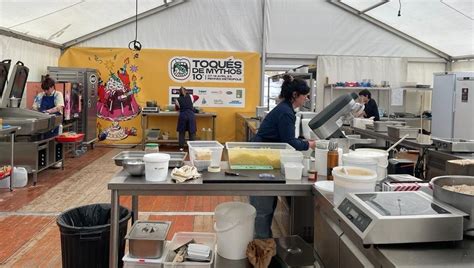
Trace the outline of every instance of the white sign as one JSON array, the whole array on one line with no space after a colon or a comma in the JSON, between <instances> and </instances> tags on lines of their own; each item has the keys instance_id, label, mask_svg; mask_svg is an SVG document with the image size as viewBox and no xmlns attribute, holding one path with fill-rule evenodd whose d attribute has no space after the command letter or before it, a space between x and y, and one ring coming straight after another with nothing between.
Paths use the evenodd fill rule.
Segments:
<instances>
[{"instance_id":1,"label":"white sign","mask_svg":"<svg viewBox=\"0 0 474 268\"><path fill-rule=\"evenodd\" d=\"M192 58L181 56L170 58L169 65L169 77L176 82L231 82L244 83L244 61L242 60L231 57L226 59L206 58Z\"/></svg>"},{"instance_id":2,"label":"white sign","mask_svg":"<svg viewBox=\"0 0 474 268\"><path fill-rule=\"evenodd\" d=\"M203 107L228 107L245 108L245 88L224 88L220 87L218 88L212 87L186 87L188 94L199 96L199 98L194 104L194 106ZM180 86L169 87L169 104L174 105L175 101L179 96L179 90Z\"/></svg>"}]
</instances>

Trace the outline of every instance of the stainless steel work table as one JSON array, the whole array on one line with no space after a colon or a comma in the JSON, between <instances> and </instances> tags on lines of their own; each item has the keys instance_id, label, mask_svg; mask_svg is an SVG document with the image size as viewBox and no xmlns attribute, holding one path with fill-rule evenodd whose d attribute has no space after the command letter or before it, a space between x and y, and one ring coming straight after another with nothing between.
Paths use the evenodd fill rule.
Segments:
<instances>
[{"instance_id":1,"label":"stainless steel work table","mask_svg":"<svg viewBox=\"0 0 474 268\"><path fill-rule=\"evenodd\" d=\"M16 131L20 129L20 127L15 126L11 126L7 128L2 128L1 124L0 126L0 137L9 136L10 136L11 152L10 158L11 172L9 178L10 182L9 189L11 192L13 189L13 181L14 163L14 151L15 135Z\"/></svg>"},{"instance_id":2,"label":"stainless steel work table","mask_svg":"<svg viewBox=\"0 0 474 268\"><path fill-rule=\"evenodd\" d=\"M119 232L118 228L119 218L118 212L119 206L119 197L123 195L132 195L132 203L133 219L137 219L138 213L138 196L142 195L155 196L197 195L204 196L218 196L222 195L235 196L247 196L251 195L262 196L312 196L312 190L314 182L309 181L305 178L300 181L285 181L285 183L203 183L201 179L191 181L184 183L174 183L169 174L167 180L162 182L154 182L146 181L144 176L140 177L129 176L126 172L122 170L112 178L108 185L108 189L111 190L111 221L109 259L109 267L117 267L118 263L118 246ZM228 166L227 162L222 162L221 166L223 170L219 173L213 173L203 172L203 176L216 177L224 177L224 171ZM263 171L246 171L246 174L257 175ZM264 173L280 172L278 169Z\"/></svg>"},{"instance_id":3,"label":"stainless steel work table","mask_svg":"<svg viewBox=\"0 0 474 268\"><path fill-rule=\"evenodd\" d=\"M358 256L364 255L370 263L363 266L369 268L371 264L375 267L427 267L474 267L474 239L465 237L463 241L454 242L406 244L382 245L371 245L365 248L350 228L340 220L334 211L333 194L323 193L313 188L316 204L324 213L336 227L333 226L340 237L344 234L348 236L352 244L352 251L359 252ZM325 262L325 257L324 252L318 252L326 267L331 267ZM317 235L315 237L315 247L320 243ZM328 245L322 245L324 250L332 250ZM360 267L354 262L352 262L350 267ZM326 261L333 261L334 259L327 258ZM326 254L331 254L327 251Z\"/></svg>"}]
</instances>

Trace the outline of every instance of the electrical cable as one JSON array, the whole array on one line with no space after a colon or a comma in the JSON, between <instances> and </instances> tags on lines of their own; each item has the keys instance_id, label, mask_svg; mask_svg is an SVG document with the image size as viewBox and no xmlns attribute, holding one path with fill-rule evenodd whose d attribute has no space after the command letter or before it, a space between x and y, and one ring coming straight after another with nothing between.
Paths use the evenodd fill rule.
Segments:
<instances>
[{"instance_id":1,"label":"electrical cable","mask_svg":"<svg viewBox=\"0 0 474 268\"><path fill-rule=\"evenodd\" d=\"M402 16L401 15L401 6L402 8L401 0L399 0L399 4L398 17Z\"/></svg>"},{"instance_id":2,"label":"electrical cable","mask_svg":"<svg viewBox=\"0 0 474 268\"><path fill-rule=\"evenodd\" d=\"M129 49L133 51L140 51L142 47L141 43L137 40L138 34L138 0L136 0L136 4L135 21L135 39L131 41L128 45Z\"/></svg>"}]
</instances>

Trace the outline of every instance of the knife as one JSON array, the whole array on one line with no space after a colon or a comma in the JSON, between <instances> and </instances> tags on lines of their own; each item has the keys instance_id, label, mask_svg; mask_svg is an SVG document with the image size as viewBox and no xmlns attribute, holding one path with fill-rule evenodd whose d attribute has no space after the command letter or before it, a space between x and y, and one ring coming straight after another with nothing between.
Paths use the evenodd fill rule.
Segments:
<instances>
[{"instance_id":1,"label":"knife","mask_svg":"<svg viewBox=\"0 0 474 268\"><path fill-rule=\"evenodd\" d=\"M248 177L247 175L239 174L241 173L231 172L226 171L223 173L227 176L237 176L244 177Z\"/></svg>"}]
</instances>

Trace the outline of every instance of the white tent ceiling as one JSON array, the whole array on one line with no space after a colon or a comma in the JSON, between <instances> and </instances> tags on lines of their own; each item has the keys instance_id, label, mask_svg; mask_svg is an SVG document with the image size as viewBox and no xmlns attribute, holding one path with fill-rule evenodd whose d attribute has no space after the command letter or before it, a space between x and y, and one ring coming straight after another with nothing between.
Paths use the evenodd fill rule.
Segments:
<instances>
[{"instance_id":1,"label":"white tent ceiling","mask_svg":"<svg viewBox=\"0 0 474 268\"><path fill-rule=\"evenodd\" d=\"M365 14L440 50L454 57L458 57L474 55L474 0L405 0L397 1L392 0L366 12ZM386 1L380 0L341 0L341 2L361 11L377 4ZM401 16L398 16L398 11L400 7L401 2Z\"/></svg>"},{"instance_id":2,"label":"white tent ceiling","mask_svg":"<svg viewBox=\"0 0 474 268\"><path fill-rule=\"evenodd\" d=\"M260 36L246 42L255 42L254 47L261 47L262 37L261 24L263 12L259 9L264 1L270 13L274 7L284 6L285 10L278 14L267 14L267 18L273 18L273 22L267 24L265 33L269 38L265 45L268 53L282 53L279 48L290 54L293 47L281 47L281 33L303 36L304 42L308 43L300 50L304 53L315 54L322 52L338 52L328 49L338 43L333 40L319 39L318 33L325 35L321 22L323 18L326 26L341 33L358 32L357 27L352 25L352 29L338 29L337 27L351 27L351 19L346 18L354 15L342 12L330 11L334 14L344 14L337 17L327 18L327 15L316 19L314 14L322 14L322 10L328 10L329 1L361 11L382 2L387 2L364 13L359 17L367 16L418 40L454 58L472 58L474 54L474 0L400 0L402 5L401 16L397 16L400 1L394 0L285 0L239 0L227 1L177 0L139 0L139 13L148 13L166 8L165 3L185 2L204 6L199 12L206 12L205 6L211 3L220 9L222 14L226 14L224 10L233 8L237 5L246 5L249 14L258 15L254 19L244 22L233 16L224 17L228 22L214 20L214 26L240 23L240 27L236 24L230 31L241 27L240 32L251 32L241 37ZM135 12L135 0L0 0L0 34L11 32L44 40L62 46L71 44L76 40L84 41L88 38L79 39L84 36L93 37L93 33L126 20L128 28L132 28L130 24ZM298 16L298 21L288 21L290 13L307 13L295 10L305 5L307 10L317 10L313 15ZM190 18L176 17L165 26L173 24L177 27ZM386 48L393 54L406 54L406 45L402 48ZM213 15L208 12L201 15L204 23L210 23L213 19ZM358 41L356 35L343 38L353 38L352 42L343 42L338 45L347 46ZM308 25L314 28L291 28L292 24ZM382 33L377 38L382 41L387 35ZM157 14L153 17L165 17L166 12ZM367 26L357 21L357 26ZM387 37L395 42L398 38ZM380 41L366 40L375 44ZM314 44L314 48L310 48L308 44ZM182 9L183 5L176 8Z\"/></svg>"}]
</instances>

